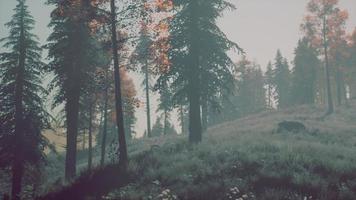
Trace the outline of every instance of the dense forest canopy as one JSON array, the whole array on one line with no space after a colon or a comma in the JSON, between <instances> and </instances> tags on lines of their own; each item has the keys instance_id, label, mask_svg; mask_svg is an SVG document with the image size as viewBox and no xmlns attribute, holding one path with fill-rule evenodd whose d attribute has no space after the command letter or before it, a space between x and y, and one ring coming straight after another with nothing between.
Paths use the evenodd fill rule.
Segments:
<instances>
[{"instance_id":1,"label":"dense forest canopy","mask_svg":"<svg viewBox=\"0 0 356 200\"><path fill-rule=\"evenodd\" d=\"M47 0L39 3L32 0L16 0L8 4L1 1L1 20L0 45L0 198L13 200L32 199L295 199L345 200L356 198L356 161L354 157L356 140L354 122L356 118L356 3L351 0L306 0L295 2L276 0L272 2L215 0Z\"/></svg>"}]
</instances>

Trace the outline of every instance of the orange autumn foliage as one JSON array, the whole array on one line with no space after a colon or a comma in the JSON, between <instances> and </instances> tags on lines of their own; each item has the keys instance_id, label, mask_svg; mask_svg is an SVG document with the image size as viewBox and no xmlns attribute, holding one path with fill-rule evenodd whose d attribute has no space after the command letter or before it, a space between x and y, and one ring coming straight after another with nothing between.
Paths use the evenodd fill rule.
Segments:
<instances>
[{"instance_id":1,"label":"orange autumn foliage","mask_svg":"<svg viewBox=\"0 0 356 200\"><path fill-rule=\"evenodd\" d=\"M323 44L323 21L325 17L327 27L326 31L327 41L330 48L335 48L343 43L344 43L346 37L345 24L347 19L349 15L347 11L337 8L338 0L312 0L308 3L307 8L308 14L305 16L304 21L301 27L302 31L304 32L305 36L311 43L315 48L320 48Z\"/></svg>"},{"instance_id":2,"label":"orange autumn foliage","mask_svg":"<svg viewBox=\"0 0 356 200\"><path fill-rule=\"evenodd\" d=\"M140 102L137 97L137 93L133 79L130 77L126 69L122 66L121 68L120 66L120 73L122 86L121 91L122 89L122 94L124 105L124 112L125 116L130 117L134 117L135 115L135 109L139 107L141 103ZM116 123L116 114L114 109L108 114L110 114L112 123ZM113 90L112 90L109 96L110 96L110 101L113 105L115 101L115 94Z\"/></svg>"}]
</instances>

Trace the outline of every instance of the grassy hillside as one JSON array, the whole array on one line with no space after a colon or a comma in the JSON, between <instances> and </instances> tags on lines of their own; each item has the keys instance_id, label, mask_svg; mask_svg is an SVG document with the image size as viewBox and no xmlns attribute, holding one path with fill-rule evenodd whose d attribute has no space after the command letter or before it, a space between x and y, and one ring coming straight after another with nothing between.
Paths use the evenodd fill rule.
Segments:
<instances>
[{"instance_id":1,"label":"grassy hillside","mask_svg":"<svg viewBox=\"0 0 356 200\"><path fill-rule=\"evenodd\" d=\"M356 104L351 107L340 108L335 114L323 119L319 117L323 115L323 109L305 106L279 112L274 111L266 112L235 121L225 123L210 129L205 135L202 143L193 147L188 145L185 137L169 138L149 140L142 140L131 149L133 153L131 164L131 169L136 181L123 189L113 192L106 197L110 199L213 199L256 199L260 200L297 199L346 200L356 199ZM303 122L311 132L305 133L275 133L276 125L283 120L293 120ZM147 149L156 142L161 143L160 148L139 153L140 149Z\"/></svg>"},{"instance_id":2,"label":"grassy hillside","mask_svg":"<svg viewBox=\"0 0 356 200\"><path fill-rule=\"evenodd\" d=\"M107 195L105 199L126 199L130 200L143 199L195 199L214 200L218 199L259 200L283 200L287 199L300 200L352 200L356 199L356 102L349 107L341 107L332 115L322 119L324 109L315 107L305 106L282 111L269 111L219 125L211 128L205 133L202 144L194 146L188 144L186 135L135 140L129 143L130 165L130 184ZM44 191L50 191L61 188L61 181L57 178L63 177L63 156L52 156L48 159L47 176L44 176L45 185L52 185ZM304 123L309 131L301 133L276 132L277 124L284 120L292 120ZM79 152L78 169L85 172L87 160L86 152ZM110 172L105 172L105 167L93 173L97 178L100 173L110 177ZM94 182L94 190L105 184ZM82 180L92 176L90 173L84 173ZM104 192L111 188L102 188ZM98 162L98 156L93 160Z\"/></svg>"}]
</instances>

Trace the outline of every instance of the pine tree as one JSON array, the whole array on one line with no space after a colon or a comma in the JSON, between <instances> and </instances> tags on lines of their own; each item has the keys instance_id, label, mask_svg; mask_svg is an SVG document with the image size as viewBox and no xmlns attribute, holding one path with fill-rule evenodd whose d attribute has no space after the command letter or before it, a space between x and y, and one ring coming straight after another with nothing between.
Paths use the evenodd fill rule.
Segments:
<instances>
[{"instance_id":1,"label":"pine tree","mask_svg":"<svg viewBox=\"0 0 356 200\"><path fill-rule=\"evenodd\" d=\"M275 60L274 78L274 82L276 86L276 92L278 104L278 108L285 108L289 105L290 91L290 72L288 63L286 59L282 57L282 55L280 51L278 49Z\"/></svg>"},{"instance_id":2,"label":"pine tree","mask_svg":"<svg viewBox=\"0 0 356 200\"><path fill-rule=\"evenodd\" d=\"M174 90L175 96L182 96L187 97L189 104L189 140L192 144L200 142L202 138L201 105L201 99L203 95L209 94L209 96L215 96L222 88L221 83L227 80L232 80L231 71L233 64L231 60L225 52L233 48L238 48L236 44L228 40L225 35L216 24L216 21L223 11L235 7L223 0L175 0L174 4L178 10L170 24L170 40L169 44L170 48L169 55L171 66L170 70L162 76L166 79L172 80L171 85ZM208 83L203 83L203 80L208 80Z\"/></svg>"},{"instance_id":3,"label":"pine tree","mask_svg":"<svg viewBox=\"0 0 356 200\"><path fill-rule=\"evenodd\" d=\"M139 41L134 51L130 62L136 65L140 65L140 70L143 75L143 80L142 84L144 88L146 97L146 113L147 135L149 137L151 137L151 110L150 101L151 83L150 85L151 79L151 71L152 65L154 61L154 57L152 52L151 47L153 43L153 37L151 31L150 33L149 24L152 20L150 15L153 11L148 5L147 0L141 0L141 14L140 12L141 21L140 34Z\"/></svg>"},{"instance_id":4,"label":"pine tree","mask_svg":"<svg viewBox=\"0 0 356 200\"><path fill-rule=\"evenodd\" d=\"M25 171L28 164L33 165L37 164L44 159L44 155L43 150L47 144L47 141L42 134L42 130L49 128L49 116L44 107L41 95L47 94L41 83L43 73L44 65L41 60L41 49L35 35L31 33L35 22L33 18L30 14L24 0L17 0L18 4L14 10L15 12L11 20L6 25L10 30L10 36L0 40L0 42L4 42L3 48L10 51L0 54L0 111L0 167L11 166L12 172L12 189L11 194L13 200L19 200L22 187L22 182Z\"/></svg>"},{"instance_id":5,"label":"pine tree","mask_svg":"<svg viewBox=\"0 0 356 200\"><path fill-rule=\"evenodd\" d=\"M315 49L311 47L310 43L305 39L303 39L298 42L298 46L295 50L294 66L292 74L291 99L292 103L297 105L308 104L314 104L316 96L316 88L317 70L321 64L317 56L317 53Z\"/></svg>"},{"instance_id":6,"label":"pine tree","mask_svg":"<svg viewBox=\"0 0 356 200\"><path fill-rule=\"evenodd\" d=\"M166 135L167 135L169 127L170 113L173 108L172 100L171 96L172 96L170 89L168 88L168 84L162 86L159 92L160 94L160 102L158 106L158 110L156 111L162 111L163 119L163 134Z\"/></svg>"},{"instance_id":7,"label":"pine tree","mask_svg":"<svg viewBox=\"0 0 356 200\"><path fill-rule=\"evenodd\" d=\"M80 104L80 97L90 84L91 79L97 65L98 58L97 56L98 48L97 43L92 34L93 30L90 26L94 19L98 17L97 10L98 4L92 4L88 1L83 0L74 2L66 0L62 1L50 0L48 2L56 7L51 14L51 20L50 25L53 29L52 33L49 37L47 47L49 51L48 57L51 61L48 66L48 71L54 72L54 78L51 83L50 89L56 89L56 93L53 105L56 106L64 103L67 133L67 139L65 169L65 177L68 181L76 175L76 156L77 146L78 124L78 119Z\"/></svg>"}]
</instances>

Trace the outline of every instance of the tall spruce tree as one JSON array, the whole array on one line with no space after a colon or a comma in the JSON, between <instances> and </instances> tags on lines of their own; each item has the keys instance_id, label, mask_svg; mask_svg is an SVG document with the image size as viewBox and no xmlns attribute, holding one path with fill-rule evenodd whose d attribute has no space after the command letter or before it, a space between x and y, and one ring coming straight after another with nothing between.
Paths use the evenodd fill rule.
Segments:
<instances>
[{"instance_id":1,"label":"tall spruce tree","mask_svg":"<svg viewBox=\"0 0 356 200\"><path fill-rule=\"evenodd\" d=\"M294 105L311 104L315 103L316 93L316 87L317 71L321 64L317 56L316 50L310 44L307 39L303 39L298 42L298 46L295 50L294 67L292 73L291 99L291 100Z\"/></svg>"},{"instance_id":2,"label":"tall spruce tree","mask_svg":"<svg viewBox=\"0 0 356 200\"><path fill-rule=\"evenodd\" d=\"M10 30L9 36L0 40L4 43L3 48L9 51L0 54L0 152L0 167L11 166L12 176L12 186L11 195L13 200L19 200L22 187L22 181L27 166L37 164L44 159L44 155L43 151L48 142L42 135L42 130L49 127L49 116L44 107L41 95L47 94L41 83L43 73L44 65L41 60L41 49L35 35L31 33L35 22L33 18L30 14L24 0L17 0L17 7L14 9L15 13L10 21L6 25Z\"/></svg>"},{"instance_id":3,"label":"tall spruce tree","mask_svg":"<svg viewBox=\"0 0 356 200\"><path fill-rule=\"evenodd\" d=\"M151 86L150 82L151 78L151 67L154 60L154 57L152 52L151 47L153 43L153 37L151 31L150 33L149 24L152 20L150 15L153 11L148 5L148 0L141 0L140 3L141 11L140 15L141 21L140 34L139 41L133 54L131 61L135 64L139 64L141 69L140 70L143 75L143 80L142 84L144 88L145 92L146 100L146 116L147 136L151 138L151 111L150 100Z\"/></svg>"},{"instance_id":4,"label":"tall spruce tree","mask_svg":"<svg viewBox=\"0 0 356 200\"><path fill-rule=\"evenodd\" d=\"M278 50L276 56L274 66L275 64L274 75L274 82L276 87L276 91L278 106L278 108L285 108L289 105L290 91L290 73L289 66L287 61L282 55L280 51L281 50Z\"/></svg>"},{"instance_id":5,"label":"tall spruce tree","mask_svg":"<svg viewBox=\"0 0 356 200\"><path fill-rule=\"evenodd\" d=\"M170 113L173 108L172 100L171 96L172 97L171 91L168 86L168 84L164 84L166 85L162 86L159 92L160 94L160 102L158 106L158 110L156 111L162 111L163 119L163 135L167 135L170 123L169 124L170 117Z\"/></svg>"},{"instance_id":6,"label":"tall spruce tree","mask_svg":"<svg viewBox=\"0 0 356 200\"><path fill-rule=\"evenodd\" d=\"M170 47L169 56L171 64L171 69L162 76L164 81L169 77L171 85L175 92L175 96L182 96L187 97L189 104L189 141L192 143L197 143L201 141L202 137L201 108L201 100L204 93L209 93L210 97L216 94L222 87L221 83L227 80L232 80L231 71L233 63L226 53L230 49L239 47L229 40L216 24L217 17L220 17L223 11L234 8L233 5L223 0L174 0L173 3L176 7L177 12L170 24ZM207 84L212 87L204 86L210 90L203 90L203 80L209 80Z\"/></svg>"},{"instance_id":7,"label":"tall spruce tree","mask_svg":"<svg viewBox=\"0 0 356 200\"><path fill-rule=\"evenodd\" d=\"M92 4L88 1L82 0L73 2L68 0L61 1L53 0L48 0L48 3L54 5L55 7L51 14L51 21L49 26L53 28L53 32L49 37L47 47L49 51L48 56L51 60L47 70L54 73L54 77L49 88L56 91L53 105L56 106L64 103L65 118L67 133L66 151L65 172L66 181L72 179L76 174L76 156L77 146L78 124L78 119L80 103L80 97L90 84L91 77L97 64L97 46L91 30L89 26L91 21L98 16L96 8L97 4Z\"/></svg>"}]
</instances>

